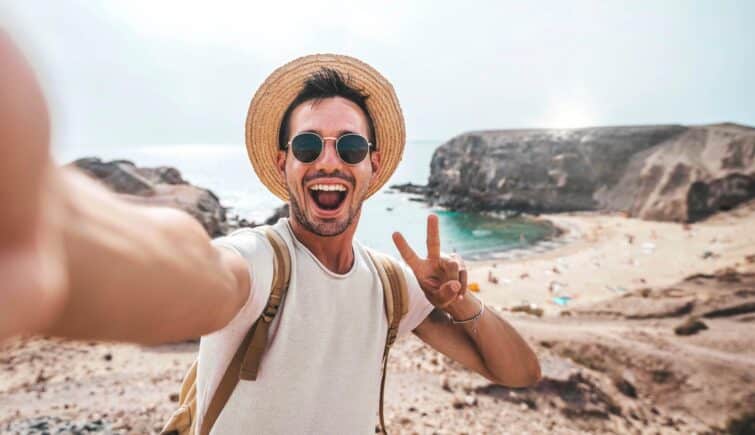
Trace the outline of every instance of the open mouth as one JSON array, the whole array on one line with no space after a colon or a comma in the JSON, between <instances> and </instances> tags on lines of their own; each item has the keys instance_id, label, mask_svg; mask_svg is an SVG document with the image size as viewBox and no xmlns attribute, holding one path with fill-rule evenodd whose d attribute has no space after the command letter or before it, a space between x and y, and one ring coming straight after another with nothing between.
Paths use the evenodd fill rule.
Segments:
<instances>
[{"instance_id":1,"label":"open mouth","mask_svg":"<svg viewBox=\"0 0 755 435\"><path fill-rule=\"evenodd\" d=\"M334 211L339 209L344 202L347 196L348 190L346 186L340 183L330 184L318 183L309 186L307 189L313 201L318 208L325 211Z\"/></svg>"}]
</instances>

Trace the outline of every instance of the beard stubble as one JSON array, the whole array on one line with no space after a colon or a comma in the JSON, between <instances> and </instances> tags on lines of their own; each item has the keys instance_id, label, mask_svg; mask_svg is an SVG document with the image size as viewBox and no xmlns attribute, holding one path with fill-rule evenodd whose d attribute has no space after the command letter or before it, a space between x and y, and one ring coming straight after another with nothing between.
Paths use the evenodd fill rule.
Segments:
<instances>
[{"instance_id":1,"label":"beard stubble","mask_svg":"<svg viewBox=\"0 0 755 435\"><path fill-rule=\"evenodd\" d=\"M287 184L291 215L302 227L316 235L324 237L333 237L342 234L352 223L356 217L360 214L366 188L361 192L354 192L354 196L358 194L361 198L354 207L349 207L347 218L339 221L317 223L309 220L296 197L293 193L291 188Z\"/></svg>"}]
</instances>

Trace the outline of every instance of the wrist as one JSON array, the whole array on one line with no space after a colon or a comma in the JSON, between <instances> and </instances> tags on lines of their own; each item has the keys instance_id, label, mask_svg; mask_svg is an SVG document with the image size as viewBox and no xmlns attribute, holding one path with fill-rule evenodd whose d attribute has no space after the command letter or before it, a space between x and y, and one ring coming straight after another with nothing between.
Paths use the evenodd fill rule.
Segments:
<instances>
[{"instance_id":1,"label":"wrist","mask_svg":"<svg viewBox=\"0 0 755 435\"><path fill-rule=\"evenodd\" d=\"M456 321L461 321L472 318L480 312L483 302L474 296L468 291L464 293L463 299L454 301L443 309Z\"/></svg>"}]
</instances>

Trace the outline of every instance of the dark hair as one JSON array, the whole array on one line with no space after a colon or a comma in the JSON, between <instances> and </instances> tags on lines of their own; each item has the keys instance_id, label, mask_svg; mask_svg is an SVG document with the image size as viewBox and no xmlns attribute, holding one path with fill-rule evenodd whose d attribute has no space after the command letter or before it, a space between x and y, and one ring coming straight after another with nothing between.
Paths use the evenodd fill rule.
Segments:
<instances>
[{"instance_id":1,"label":"dark hair","mask_svg":"<svg viewBox=\"0 0 755 435\"><path fill-rule=\"evenodd\" d=\"M369 134L369 141L376 147L373 122L366 105L366 101L369 96L360 89L349 85L350 78L333 69L325 67L310 75L306 80L302 89L284 113L279 133L279 149L285 149L288 141L290 116L294 109L305 102L313 100L318 101L324 99L338 96L346 99L356 104L365 114L368 122Z\"/></svg>"}]
</instances>

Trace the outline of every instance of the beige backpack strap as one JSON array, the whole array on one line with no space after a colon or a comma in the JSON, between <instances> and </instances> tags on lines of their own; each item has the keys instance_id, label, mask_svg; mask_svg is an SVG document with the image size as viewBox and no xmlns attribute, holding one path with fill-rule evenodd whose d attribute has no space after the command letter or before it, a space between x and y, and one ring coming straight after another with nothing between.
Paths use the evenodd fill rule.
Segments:
<instances>
[{"instance_id":1,"label":"beige backpack strap","mask_svg":"<svg viewBox=\"0 0 755 435\"><path fill-rule=\"evenodd\" d=\"M171 416L161 431L160 435L169 435L190 434L192 422L195 418L196 406L196 375L198 362L196 358L192 365L186 374L182 383L179 395L179 407Z\"/></svg>"},{"instance_id":2,"label":"beige backpack strap","mask_svg":"<svg viewBox=\"0 0 755 435\"><path fill-rule=\"evenodd\" d=\"M382 284L388 329L383 356L383 364L380 393L379 410L380 425L382 432L387 434L384 418L383 404L388 355L391 347L397 337L400 321L408 311L408 294L406 281L401 266L389 257L366 248L368 255L375 266Z\"/></svg>"},{"instance_id":3,"label":"beige backpack strap","mask_svg":"<svg viewBox=\"0 0 755 435\"><path fill-rule=\"evenodd\" d=\"M256 380L262 356L266 348L269 328L279 309L289 284L291 264L289 251L284 240L270 227L264 227L265 233L272 245L275 254L274 271L275 277L268 302L260 318L256 323L251 341L246 351L239 373L240 380Z\"/></svg>"},{"instance_id":4,"label":"beige backpack strap","mask_svg":"<svg viewBox=\"0 0 755 435\"><path fill-rule=\"evenodd\" d=\"M261 228L274 249L273 269L274 273L270 296L261 316L252 326L239 346L220 383L212 398L202 421L200 435L208 435L223 408L227 402L240 379L249 380L255 380L258 372L261 358L267 344L267 338L270 324L277 313L289 284L291 268L290 256L288 248L285 242L270 226Z\"/></svg>"}]
</instances>

